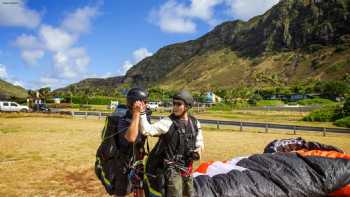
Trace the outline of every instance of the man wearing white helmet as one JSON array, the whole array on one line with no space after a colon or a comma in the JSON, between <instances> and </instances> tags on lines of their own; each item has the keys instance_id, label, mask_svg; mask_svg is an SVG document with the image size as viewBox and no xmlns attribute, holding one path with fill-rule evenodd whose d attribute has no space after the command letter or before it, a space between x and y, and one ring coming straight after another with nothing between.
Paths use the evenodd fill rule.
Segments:
<instances>
[{"instance_id":1,"label":"man wearing white helmet","mask_svg":"<svg viewBox=\"0 0 350 197\"><path fill-rule=\"evenodd\" d=\"M204 147L202 131L198 120L189 114L189 111L193 104L193 96L187 91L183 90L173 96L173 113L169 116L151 125L147 120L146 115L141 115L140 125L142 134L148 136L158 136L159 139L156 145L150 154L146 164L146 182L145 193L149 196L164 196L171 197L192 196L193 189L192 168L193 161L200 160L200 154Z\"/></svg>"}]
</instances>

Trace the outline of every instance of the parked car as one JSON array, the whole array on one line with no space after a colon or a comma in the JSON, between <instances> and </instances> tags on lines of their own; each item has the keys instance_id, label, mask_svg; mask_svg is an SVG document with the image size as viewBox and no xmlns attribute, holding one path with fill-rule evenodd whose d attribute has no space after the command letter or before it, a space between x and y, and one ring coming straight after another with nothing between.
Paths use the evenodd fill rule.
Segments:
<instances>
[{"instance_id":1,"label":"parked car","mask_svg":"<svg viewBox=\"0 0 350 197\"><path fill-rule=\"evenodd\" d=\"M0 101L0 111L9 112L29 112L30 110L28 106L21 105L15 102L7 101Z\"/></svg>"},{"instance_id":2,"label":"parked car","mask_svg":"<svg viewBox=\"0 0 350 197\"><path fill-rule=\"evenodd\" d=\"M159 108L159 104L156 102L150 102L148 103L147 104L147 108L148 108L153 111L157 110Z\"/></svg>"},{"instance_id":3,"label":"parked car","mask_svg":"<svg viewBox=\"0 0 350 197\"><path fill-rule=\"evenodd\" d=\"M121 117L125 115L128 109L127 105L121 104L117 105L117 106L115 110L111 115L114 116L119 116Z\"/></svg>"},{"instance_id":4,"label":"parked car","mask_svg":"<svg viewBox=\"0 0 350 197\"><path fill-rule=\"evenodd\" d=\"M34 104L33 109L33 111L38 112L51 112L51 110L46 104L42 103L40 104Z\"/></svg>"}]
</instances>

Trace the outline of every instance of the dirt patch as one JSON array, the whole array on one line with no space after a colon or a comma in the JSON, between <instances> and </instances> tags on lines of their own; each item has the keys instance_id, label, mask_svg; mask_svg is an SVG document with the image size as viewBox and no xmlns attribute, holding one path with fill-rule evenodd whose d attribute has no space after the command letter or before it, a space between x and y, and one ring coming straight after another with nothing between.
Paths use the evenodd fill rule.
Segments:
<instances>
[{"instance_id":1,"label":"dirt patch","mask_svg":"<svg viewBox=\"0 0 350 197\"><path fill-rule=\"evenodd\" d=\"M93 168L89 168L91 169L84 169L71 172L69 171L63 172L67 175L63 178L64 183L70 185L75 191L79 190L88 193L97 193L99 192L101 188L96 186L100 184L98 179L97 179Z\"/></svg>"}]
</instances>

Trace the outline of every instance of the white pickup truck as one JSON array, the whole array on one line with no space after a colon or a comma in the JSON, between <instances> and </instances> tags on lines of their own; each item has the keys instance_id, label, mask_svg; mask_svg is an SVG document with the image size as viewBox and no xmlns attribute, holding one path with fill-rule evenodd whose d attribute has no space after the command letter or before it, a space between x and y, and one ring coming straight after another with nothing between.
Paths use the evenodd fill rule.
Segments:
<instances>
[{"instance_id":1,"label":"white pickup truck","mask_svg":"<svg viewBox=\"0 0 350 197\"><path fill-rule=\"evenodd\" d=\"M148 104L147 102L147 107L153 111L154 111L158 110L159 106L158 102L149 102Z\"/></svg>"},{"instance_id":2,"label":"white pickup truck","mask_svg":"<svg viewBox=\"0 0 350 197\"><path fill-rule=\"evenodd\" d=\"M0 101L0 111L11 112L29 112L29 107L27 106L21 105L15 102L5 101Z\"/></svg>"}]
</instances>

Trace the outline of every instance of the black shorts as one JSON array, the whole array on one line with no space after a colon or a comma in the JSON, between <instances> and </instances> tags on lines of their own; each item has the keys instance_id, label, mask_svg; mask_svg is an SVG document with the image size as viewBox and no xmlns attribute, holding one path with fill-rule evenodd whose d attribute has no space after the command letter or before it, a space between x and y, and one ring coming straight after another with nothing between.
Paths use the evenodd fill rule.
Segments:
<instances>
[{"instance_id":1,"label":"black shorts","mask_svg":"<svg viewBox=\"0 0 350 197\"><path fill-rule=\"evenodd\" d=\"M132 184L128 177L128 172L126 169L125 164L124 164L121 162L117 162L115 184L115 194L118 196L124 196L130 194L132 191Z\"/></svg>"}]
</instances>

